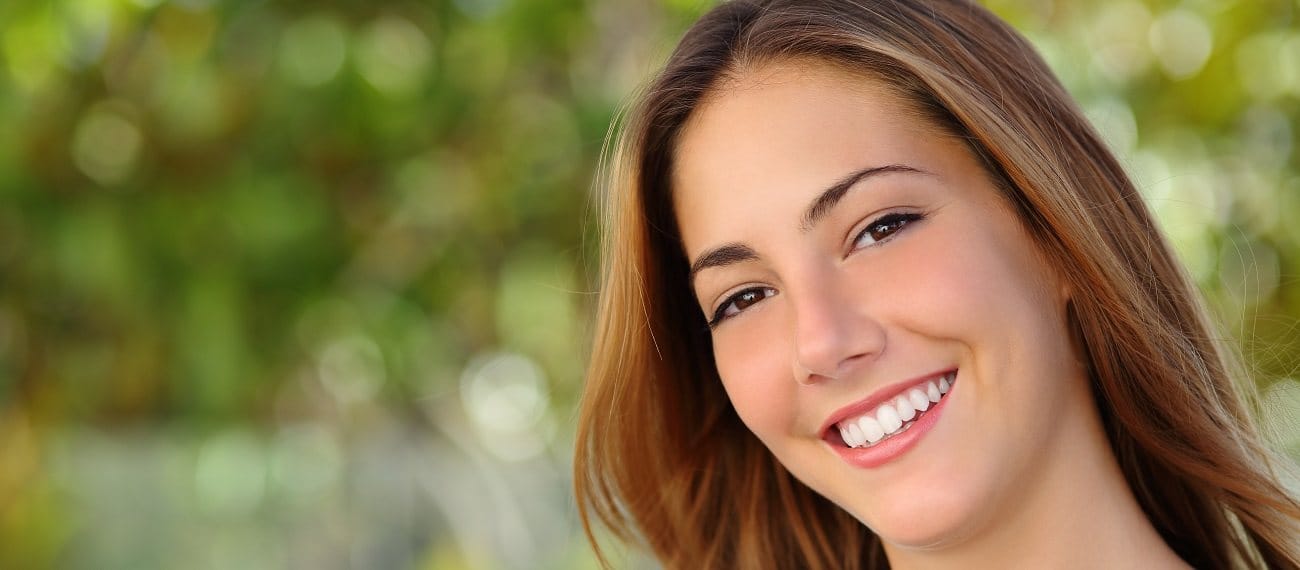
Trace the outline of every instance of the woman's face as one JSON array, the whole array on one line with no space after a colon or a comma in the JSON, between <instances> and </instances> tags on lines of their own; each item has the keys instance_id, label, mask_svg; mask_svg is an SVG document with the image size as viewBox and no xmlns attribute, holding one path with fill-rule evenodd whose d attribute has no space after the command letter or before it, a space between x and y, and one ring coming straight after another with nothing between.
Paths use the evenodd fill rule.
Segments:
<instances>
[{"instance_id":1,"label":"woman's face","mask_svg":"<svg viewBox=\"0 0 1300 570\"><path fill-rule=\"evenodd\" d=\"M1083 439L1100 437L1089 392L1066 327L1067 291L977 160L961 141L942 133L876 84L828 67L804 64L771 65L746 73L716 90L690 118L675 152L674 203L700 309L711 323L716 366L734 408L748 427L796 477L858 518L886 540L887 548L943 548L960 544L1027 508L1021 501L1045 486L1088 474L1068 457Z\"/></svg>"}]
</instances>

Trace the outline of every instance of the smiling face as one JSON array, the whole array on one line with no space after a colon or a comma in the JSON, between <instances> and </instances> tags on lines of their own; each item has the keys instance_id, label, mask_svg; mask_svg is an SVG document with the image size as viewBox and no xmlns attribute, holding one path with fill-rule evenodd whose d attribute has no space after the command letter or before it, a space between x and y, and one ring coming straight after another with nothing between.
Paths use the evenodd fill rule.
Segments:
<instances>
[{"instance_id":1,"label":"smiling face","mask_svg":"<svg viewBox=\"0 0 1300 570\"><path fill-rule=\"evenodd\" d=\"M715 362L729 398L744 423L796 477L861 520L884 539L887 550L955 548L1012 520L1024 525L1074 478L1088 477L1088 467L1074 459L1077 449L1105 446L1087 385L1068 333L1065 307L1069 294L973 154L962 142L938 129L877 83L832 68L804 63L770 65L747 71L711 93L686 123L674 156L674 206L687 257L696 269L691 287L711 328ZM945 377L954 381L946 394L935 394Z\"/></svg>"}]
</instances>

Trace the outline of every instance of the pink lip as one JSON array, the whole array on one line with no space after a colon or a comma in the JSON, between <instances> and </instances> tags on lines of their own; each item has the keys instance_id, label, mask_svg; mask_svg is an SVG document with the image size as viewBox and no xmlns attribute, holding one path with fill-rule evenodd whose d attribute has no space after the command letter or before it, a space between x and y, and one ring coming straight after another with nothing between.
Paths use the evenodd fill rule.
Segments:
<instances>
[{"instance_id":1,"label":"pink lip","mask_svg":"<svg viewBox=\"0 0 1300 570\"><path fill-rule=\"evenodd\" d=\"M822 426L819 432L824 435L831 429L837 429L836 424L848 418L855 417L872 410L910 389L931 380L937 380L944 375L957 370L950 368L941 371L889 385L877 390L863 400L847 405L835 411Z\"/></svg>"},{"instance_id":2,"label":"pink lip","mask_svg":"<svg viewBox=\"0 0 1300 570\"><path fill-rule=\"evenodd\" d=\"M936 425L958 384L954 381L952 390L923 414L905 431L888 438L872 446L863 448L852 448L841 445L832 446L846 463L860 468L869 469L884 465L898 458L917 445L920 440Z\"/></svg>"}]
</instances>

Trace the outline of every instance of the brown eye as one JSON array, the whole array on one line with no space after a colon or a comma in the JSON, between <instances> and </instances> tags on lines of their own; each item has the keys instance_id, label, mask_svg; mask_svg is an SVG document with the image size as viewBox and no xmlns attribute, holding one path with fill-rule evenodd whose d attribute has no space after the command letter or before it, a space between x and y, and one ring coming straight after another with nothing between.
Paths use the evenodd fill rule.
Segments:
<instances>
[{"instance_id":1,"label":"brown eye","mask_svg":"<svg viewBox=\"0 0 1300 570\"><path fill-rule=\"evenodd\" d=\"M752 289L743 292L736 297L733 302L737 311L743 310L755 303L763 299L763 292L756 289Z\"/></svg>"},{"instance_id":2,"label":"brown eye","mask_svg":"<svg viewBox=\"0 0 1300 570\"><path fill-rule=\"evenodd\" d=\"M893 220L889 222L877 224L868 229L873 240L879 241L891 235L903 226L906 222L903 220Z\"/></svg>"},{"instance_id":3,"label":"brown eye","mask_svg":"<svg viewBox=\"0 0 1300 570\"><path fill-rule=\"evenodd\" d=\"M756 288L744 289L726 299L717 309L709 323L710 328L715 327L721 322L745 310L749 307L771 296L776 294L776 290L771 288Z\"/></svg>"},{"instance_id":4,"label":"brown eye","mask_svg":"<svg viewBox=\"0 0 1300 570\"><path fill-rule=\"evenodd\" d=\"M855 243L858 248L875 245L888 239L909 224L922 218L922 214L890 214L882 217L870 223L859 235Z\"/></svg>"}]
</instances>

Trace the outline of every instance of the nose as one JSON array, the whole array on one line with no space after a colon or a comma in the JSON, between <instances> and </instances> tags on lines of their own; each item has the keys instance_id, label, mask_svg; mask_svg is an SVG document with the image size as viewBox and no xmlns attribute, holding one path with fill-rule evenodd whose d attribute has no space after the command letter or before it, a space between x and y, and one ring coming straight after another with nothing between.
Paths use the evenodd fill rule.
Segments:
<instances>
[{"instance_id":1,"label":"nose","mask_svg":"<svg viewBox=\"0 0 1300 570\"><path fill-rule=\"evenodd\" d=\"M863 284L840 284L829 280L803 288L802 292L786 290L793 305L793 326L794 338L792 359L794 376L800 384L809 385L847 375L854 368L878 356L884 350L886 337L882 324L872 316L866 301Z\"/></svg>"}]
</instances>

